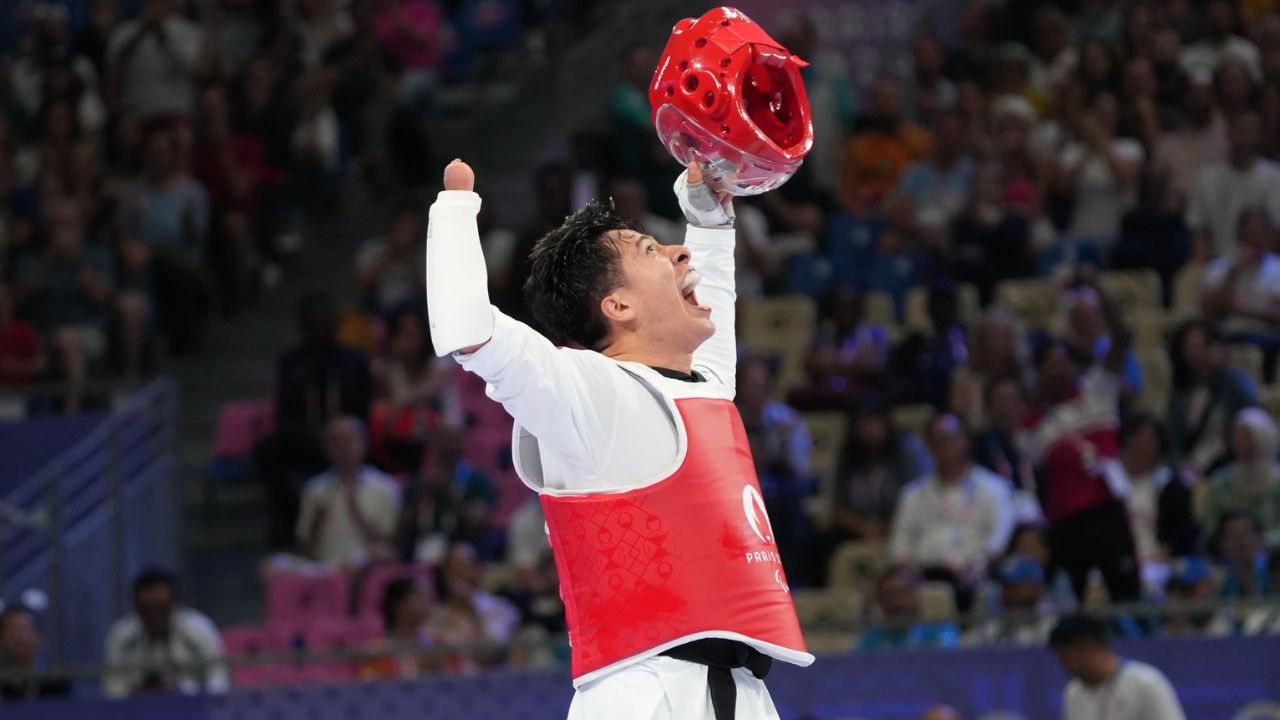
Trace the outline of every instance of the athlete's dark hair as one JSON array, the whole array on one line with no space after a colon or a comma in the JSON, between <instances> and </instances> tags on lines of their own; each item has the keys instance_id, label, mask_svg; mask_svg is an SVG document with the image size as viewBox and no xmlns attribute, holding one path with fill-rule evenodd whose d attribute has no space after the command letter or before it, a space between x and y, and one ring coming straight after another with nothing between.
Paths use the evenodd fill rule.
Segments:
<instances>
[{"instance_id":1,"label":"athlete's dark hair","mask_svg":"<svg viewBox=\"0 0 1280 720\"><path fill-rule=\"evenodd\" d=\"M561 225L538 240L529 257L530 274L524 288L526 302L538 322L552 341L560 343L570 342L593 350L602 349L610 328L600 309L601 300L622 282L619 251L606 237L616 230L644 231L641 226L618 216L610 203L591 201L582 209L568 216Z\"/></svg>"},{"instance_id":2,"label":"athlete's dark hair","mask_svg":"<svg viewBox=\"0 0 1280 720\"><path fill-rule=\"evenodd\" d=\"M1107 625L1103 621L1083 613L1066 617L1059 621L1051 631L1049 638L1049 646L1055 650L1062 650L1079 644L1090 643L1103 647L1109 647L1109 633Z\"/></svg>"}]
</instances>

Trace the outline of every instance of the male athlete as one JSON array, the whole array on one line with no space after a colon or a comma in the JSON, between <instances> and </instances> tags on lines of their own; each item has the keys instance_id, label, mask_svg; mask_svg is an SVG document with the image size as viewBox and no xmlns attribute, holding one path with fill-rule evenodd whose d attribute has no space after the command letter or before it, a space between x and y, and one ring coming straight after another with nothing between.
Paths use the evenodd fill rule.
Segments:
<instances>
[{"instance_id":1,"label":"male athlete","mask_svg":"<svg viewBox=\"0 0 1280 720\"><path fill-rule=\"evenodd\" d=\"M728 195L712 191L695 164L678 178L674 188L689 225L684 246L664 246L595 201L539 240L532 253L525 296L534 316L555 339L584 349L562 348L489 305L476 222L480 205L471 168L457 159L445 169L445 188L430 210L427 269L428 305L434 347L487 381L487 392L515 418L513 453L519 477L541 495L567 613L575 689L569 720L762 719L779 717L762 681L774 658L807 667L813 660L804 644L757 482L745 432L733 402L736 364L733 209Z\"/></svg>"}]
</instances>

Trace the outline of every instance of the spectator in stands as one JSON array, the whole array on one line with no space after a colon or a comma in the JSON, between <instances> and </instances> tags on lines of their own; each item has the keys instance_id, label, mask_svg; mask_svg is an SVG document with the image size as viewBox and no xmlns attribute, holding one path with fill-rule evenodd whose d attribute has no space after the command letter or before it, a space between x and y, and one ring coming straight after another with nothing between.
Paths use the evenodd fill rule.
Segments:
<instances>
[{"instance_id":1,"label":"spectator in stands","mask_svg":"<svg viewBox=\"0 0 1280 720\"><path fill-rule=\"evenodd\" d=\"M1127 505L1139 559L1145 566L1162 565L1170 558L1193 554L1199 546L1199 529L1192 512L1191 483L1195 479L1180 473L1165 461L1169 457L1168 437L1163 425L1154 415L1140 413L1126 419L1121 431L1121 462L1116 472L1127 491Z\"/></svg>"},{"instance_id":2,"label":"spectator in stands","mask_svg":"<svg viewBox=\"0 0 1280 720\"><path fill-rule=\"evenodd\" d=\"M957 604L962 612L970 608L973 590L985 575L988 562L1003 552L1013 526L1013 510L1008 484L989 471L973 464L968 432L962 421L954 415L942 414L929 421L926 434L935 469L903 489L892 523L889 550L892 561L919 568L926 579L949 582L956 590Z\"/></svg>"},{"instance_id":3,"label":"spectator in stands","mask_svg":"<svg viewBox=\"0 0 1280 720\"><path fill-rule=\"evenodd\" d=\"M1266 207L1273 221L1280 217L1280 165L1259 156L1262 129L1260 115L1250 108L1237 114L1229 120L1229 152L1226 161L1203 167L1199 172L1189 198L1186 213L1186 224L1193 233L1193 260L1204 263L1213 257L1234 258L1241 215L1246 208L1258 206Z\"/></svg>"},{"instance_id":4,"label":"spectator in stands","mask_svg":"<svg viewBox=\"0 0 1280 720\"><path fill-rule=\"evenodd\" d=\"M1190 84L1182 101L1182 125L1164 133L1154 151L1153 163L1159 171L1168 173L1171 205L1176 208L1183 207L1193 189L1196 177L1200 169L1226 160L1228 152L1227 123L1215 104L1215 92L1212 73L1198 72L1190 75Z\"/></svg>"},{"instance_id":5,"label":"spectator in stands","mask_svg":"<svg viewBox=\"0 0 1280 720\"><path fill-rule=\"evenodd\" d=\"M1168 599L1175 602L1208 604L1218 595L1218 589L1212 566L1205 558L1193 555L1174 559L1170 568L1171 572L1165 589ZM1192 611L1181 608L1167 614L1160 625L1159 634L1166 637L1225 637L1234 634L1236 629L1227 617L1209 608Z\"/></svg>"},{"instance_id":6,"label":"spectator in stands","mask_svg":"<svg viewBox=\"0 0 1280 720\"><path fill-rule=\"evenodd\" d=\"M386 236L369 239L363 242L357 251L355 263L358 283L365 294L367 309L385 317L404 305L421 306L425 301L425 217L415 201L406 199L395 209Z\"/></svg>"},{"instance_id":7,"label":"spectator in stands","mask_svg":"<svg viewBox=\"0 0 1280 720\"><path fill-rule=\"evenodd\" d=\"M1260 71L1260 55L1257 47L1249 40L1236 34L1238 24L1236 4L1228 0L1211 0L1206 4L1204 16L1204 39L1187 46L1182 52L1180 61L1189 71L1202 70L1215 71L1227 61L1243 62L1251 75L1258 76Z\"/></svg>"},{"instance_id":8,"label":"spectator in stands","mask_svg":"<svg viewBox=\"0 0 1280 720\"><path fill-rule=\"evenodd\" d=\"M305 555L333 568L357 568L370 561L390 559L393 555L391 545L400 509L399 489L389 477L364 464L366 441L364 424L355 417L339 416L330 420L326 427L324 446L331 464L328 470L310 479L303 488L297 527L297 540Z\"/></svg>"},{"instance_id":9,"label":"spectator in stands","mask_svg":"<svg viewBox=\"0 0 1280 720\"><path fill-rule=\"evenodd\" d=\"M1110 648L1107 625L1100 620L1084 615L1075 615L1061 619L1049 635L1049 646L1056 654L1063 668L1072 678L1063 694L1064 720L1089 720L1106 717L1112 720L1186 720L1173 687L1159 670L1145 663L1122 657Z\"/></svg>"},{"instance_id":10,"label":"spectator in stands","mask_svg":"<svg viewBox=\"0 0 1280 720\"><path fill-rule=\"evenodd\" d=\"M1191 321L1179 327L1171 339L1169 353L1172 363L1172 389L1167 416L1172 460L1195 473L1203 474L1220 465L1225 458L1231 424L1238 411L1258 404L1257 391L1253 381L1242 369L1229 364L1225 345L1215 326L1203 321Z\"/></svg>"},{"instance_id":11,"label":"spectator in stands","mask_svg":"<svg viewBox=\"0 0 1280 720\"><path fill-rule=\"evenodd\" d=\"M809 66L801 70L811 107L814 130L814 148L805 165L812 168L813 185L825 194L834 194L840 183L840 146L856 118L856 102L846 59L837 51L820 44L821 33L811 13L797 13L793 22L779 37L780 42L793 53L809 62ZM652 73L652 61L644 78L646 84Z\"/></svg>"},{"instance_id":12,"label":"spectator in stands","mask_svg":"<svg viewBox=\"0 0 1280 720\"><path fill-rule=\"evenodd\" d=\"M838 468L833 496L833 526L834 540L851 539L877 540L886 538L898 496L906 484L932 471L932 466L927 450L917 436L894 428L888 407L879 396L870 395L859 401L852 413Z\"/></svg>"},{"instance_id":13,"label":"spectator in stands","mask_svg":"<svg viewBox=\"0 0 1280 720\"><path fill-rule=\"evenodd\" d=\"M872 88L870 111L845 147L841 186L843 201L848 202L866 192L876 204L895 187L902 174L911 163L924 157L931 151L933 140L929 132L905 118L901 86L896 79L886 76L877 80Z\"/></svg>"},{"instance_id":14,"label":"spectator in stands","mask_svg":"<svg viewBox=\"0 0 1280 720\"><path fill-rule=\"evenodd\" d=\"M916 35L912 43L912 66L913 94L911 99L912 117L921 124L935 130L942 114L958 105L959 89L945 74L946 66L946 48L940 38L930 33Z\"/></svg>"},{"instance_id":15,"label":"spectator in stands","mask_svg":"<svg viewBox=\"0 0 1280 720\"><path fill-rule=\"evenodd\" d=\"M222 643L218 630L208 618L196 610L181 605L177 583L171 574L163 570L151 570L138 575L133 588L134 613L120 619L112 625L106 640L106 672L103 679L103 694L110 698L123 698L135 695L162 692L177 692L185 694L226 692L230 687L228 671L224 663Z\"/></svg>"},{"instance_id":16,"label":"spectator in stands","mask_svg":"<svg viewBox=\"0 0 1280 720\"><path fill-rule=\"evenodd\" d=\"M450 668L457 672L468 672L478 667L491 666L502 661L506 645L510 643L519 627L519 614L509 601L481 590L483 569L477 559L475 549L465 544L457 544L450 548L441 570L441 600L428 623L434 640L457 650L449 659Z\"/></svg>"},{"instance_id":17,"label":"spectator in stands","mask_svg":"<svg viewBox=\"0 0 1280 720\"><path fill-rule=\"evenodd\" d=\"M16 316L10 286L0 282L0 387L19 387L41 379L48 370L49 358L43 341L32 325Z\"/></svg>"},{"instance_id":18,"label":"spectator in stands","mask_svg":"<svg viewBox=\"0 0 1280 720\"><path fill-rule=\"evenodd\" d=\"M1264 206L1245 207L1239 214L1237 242L1233 256L1220 258L1209 264L1204 276L1201 302L1206 318L1222 323L1230 342L1252 344L1264 352L1264 374L1270 380L1274 378L1276 359L1280 351L1280 257L1273 252L1275 245L1275 224Z\"/></svg>"},{"instance_id":19,"label":"spectator in stands","mask_svg":"<svg viewBox=\"0 0 1280 720\"><path fill-rule=\"evenodd\" d=\"M1072 210L1071 218L1065 230L1066 237L1081 244L1080 252L1083 257L1089 245L1104 258L1118 235L1122 216L1136 203L1138 186L1145 157L1141 144L1135 139L1117 136L1119 119L1116 98L1108 92L1095 96L1080 123L1080 141L1068 143L1057 156L1053 180L1054 193L1069 199Z\"/></svg>"},{"instance_id":20,"label":"spectator in stands","mask_svg":"<svg viewBox=\"0 0 1280 720\"><path fill-rule=\"evenodd\" d=\"M210 298L205 278L205 255L210 216L209 200L204 186L189 174L176 126L165 125L153 129L146 139L144 173L127 186L121 203L126 225L146 248L150 281L153 288L158 323L176 351L193 349L201 341L208 318Z\"/></svg>"},{"instance_id":21,"label":"spectator in stands","mask_svg":"<svg viewBox=\"0 0 1280 720\"><path fill-rule=\"evenodd\" d=\"M25 254L19 257L14 270L14 299L44 336L49 338L64 385L63 410L69 413L79 412L85 400L86 385L92 366L105 358L110 337L107 332L112 316L113 277L110 256L103 247L85 244L84 222L77 208L69 202L55 202L47 209L46 244L42 251Z\"/></svg>"},{"instance_id":22,"label":"spectator in stands","mask_svg":"<svg viewBox=\"0 0 1280 720\"><path fill-rule=\"evenodd\" d=\"M889 650L914 650L958 647L959 643L959 629L951 622L924 622L920 621L921 605L921 577L916 571L905 566L897 565L886 569L876 581L875 596L878 615L876 625L863 634L856 649L859 653Z\"/></svg>"},{"instance_id":23,"label":"spectator in stands","mask_svg":"<svg viewBox=\"0 0 1280 720\"><path fill-rule=\"evenodd\" d=\"M418 310L405 308L398 311L390 321L387 357L374 361L372 373L375 383L377 401L372 410L370 425L372 454L378 465L389 472L415 471L421 464L428 431L444 417L456 420L459 412L455 390L452 386L453 365L450 360L435 360L428 338L426 317Z\"/></svg>"},{"instance_id":24,"label":"spectator in stands","mask_svg":"<svg viewBox=\"0 0 1280 720\"><path fill-rule=\"evenodd\" d=\"M1121 223L1120 236L1110 255L1110 267L1115 270L1136 269L1151 269L1159 273L1164 291L1163 298L1167 305L1177 278L1177 274L1185 265L1190 255L1190 236L1183 221L1181 200L1170 199L1168 171L1158 165L1149 166L1144 174L1137 205L1124 216Z\"/></svg>"},{"instance_id":25,"label":"spectator in stands","mask_svg":"<svg viewBox=\"0 0 1280 720\"><path fill-rule=\"evenodd\" d=\"M435 644L426 626L432 611L431 598L414 579L405 578L391 582L386 586L381 603L381 614L387 636L371 644L367 651L378 655L361 663L359 674L363 680L413 679L440 668L442 662L440 658L425 652Z\"/></svg>"},{"instance_id":26,"label":"spectator in stands","mask_svg":"<svg viewBox=\"0 0 1280 720\"><path fill-rule=\"evenodd\" d=\"M497 491L486 474L477 470L463 458L465 438L461 427L442 422L430 435L427 451L418 473L410 480L397 526L397 543L402 559L428 563L438 563L444 560L451 543L469 542L483 561L500 561L503 548L502 537L491 526L490 519L497 502Z\"/></svg>"},{"instance_id":27,"label":"spectator in stands","mask_svg":"<svg viewBox=\"0 0 1280 720\"><path fill-rule=\"evenodd\" d=\"M893 201L907 204L911 231L931 246L945 250L950 243L947 234L951 221L966 205L976 166L975 160L969 153L963 118L955 107L947 105L936 115L933 125L936 140L931 155L909 166L900 179L894 193Z\"/></svg>"},{"instance_id":28,"label":"spectator in stands","mask_svg":"<svg viewBox=\"0 0 1280 720\"><path fill-rule=\"evenodd\" d=\"M988 426L984 397L991 383L1000 378L1023 379L1029 365L1029 350L1022 325L1018 319L1006 309L996 306L989 309L969 336L967 362L956 370L952 377L949 407L974 427Z\"/></svg>"},{"instance_id":29,"label":"spectator in stands","mask_svg":"<svg viewBox=\"0 0 1280 720\"><path fill-rule=\"evenodd\" d=\"M1223 516L1210 544L1225 572L1220 595L1225 598L1254 598L1266 595L1271 591L1271 582L1262 525L1247 512L1232 512Z\"/></svg>"},{"instance_id":30,"label":"spectator in stands","mask_svg":"<svg viewBox=\"0 0 1280 720\"><path fill-rule=\"evenodd\" d=\"M297 27L299 42L300 60L305 68L314 69L319 66L330 48L343 42L354 32L354 25L350 16L345 10L338 7L334 0L302 0L297 7L298 16Z\"/></svg>"},{"instance_id":31,"label":"spectator in stands","mask_svg":"<svg viewBox=\"0 0 1280 720\"><path fill-rule=\"evenodd\" d=\"M255 448L255 459L260 478L266 486L272 542L278 546L290 545L295 534L298 493L302 480L324 469L325 463L321 440L328 421L337 416L368 417L371 398L371 377L368 361L361 353L339 346L336 339L336 321L332 298L323 292L310 292L298 303L298 323L302 337L299 345L284 354L278 362L275 382L276 434Z\"/></svg>"},{"instance_id":32,"label":"spectator in stands","mask_svg":"<svg viewBox=\"0 0 1280 720\"><path fill-rule=\"evenodd\" d=\"M1003 192L1003 201L1007 211L1025 213L1033 217L1037 216L1043 204L1050 172L1031 147L1031 133L1037 118L1036 112L1028 101L1019 96L1004 95L993 99L991 109L991 153L998 168Z\"/></svg>"},{"instance_id":33,"label":"spectator in stands","mask_svg":"<svg viewBox=\"0 0 1280 720\"><path fill-rule=\"evenodd\" d=\"M519 320L528 321L532 319L523 297L524 286L529 274L529 257L535 243L548 232L557 227L572 210L571 197L572 177L569 168L560 163L549 163L538 167L533 174L533 189L536 206L532 220L521 232L513 256L514 260L505 294L494 298L495 304L505 313Z\"/></svg>"},{"instance_id":34,"label":"spectator in stands","mask_svg":"<svg viewBox=\"0 0 1280 720\"><path fill-rule=\"evenodd\" d=\"M822 306L816 342L806 361L807 381L804 386L795 388L788 394L788 401L794 408L805 410L834 410L848 407L853 399L883 383L891 345L889 331L885 326L865 321L863 295L853 286L837 285L829 290Z\"/></svg>"},{"instance_id":35,"label":"spectator in stands","mask_svg":"<svg viewBox=\"0 0 1280 720\"><path fill-rule=\"evenodd\" d=\"M609 194L613 201L615 210L621 218L638 223L642 227L660 243L664 245L683 244L684 228L679 224L651 211L648 192L645 187L639 180L632 178L617 178L611 185Z\"/></svg>"},{"instance_id":36,"label":"spectator in stands","mask_svg":"<svg viewBox=\"0 0 1280 720\"><path fill-rule=\"evenodd\" d=\"M1081 359L1087 370L1102 362L1109 352L1111 341L1106 329L1106 322L1098 294L1090 288L1085 287L1069 291L1062 300L1067 319L1064 339L1075 356ZM1123 406L1129 406L1143 391L1143 376L1136 352L1131 349L1124 356L1122 372L1123 382L1121 401Z\"/></svg>"},{"instance_id":37,"label":"spectator in stands","mask_svg":"<svg viewBox=\"0 0 1280 720\"><path fill-rule=\"evenodd\" d=\"M0 702L59 698L71 695L71 684L66 678L44 675L37 676L43 648L43 639L37 627L33 612L22 606L17 605L0 612L0 671L7 675L0 683Z\"/></svg>"},{"instance_id":38,"label":"spectator in stands","mask_svg":"<svg viewBox=\"0 0 1280 720\"><path fill-rule=\"evenodd\" d=\"M339 199L337 184L343 161L340 128L337 115L332 106L328 82L321 73L317 72L303 77L297 84L296 122L290 142L292 191L299 206L313 218L330 218L337 208Z\"/></svg>"},{"instance_id":39,"label":"spectator in stands","mask_svg":"<svg viewBox=\"0 0 1280 720\"><path fill-rule=\"evenodd\" d=\"M1003 479L1011 496L1013 516L1018 523L1043 521L1043 515L1037 495L1035 472L1019 442L1019 436L1029 411L1025 387L1017 376L1002 376L987 382L984 402L986 409L987 429L976 435L973 441L975 462Z\"/></svg>"},{"instance_id":40,"label":"spectator in stands","mask_svg":"<svg viewBox=\"0 0 1280 720\"><path fill-rule=\"evenodd\" d=\"M1026 647L1042 645L1047 639L1055 620L1053 604L1048 601L1044 567L1029 557L1014 555L1003 559L995 569L995 577L1000 586L1000 615L983 621L967 633L965 642L976 645L1007 644Z\"/></svg>"},{"instance_id":41,"label":"spectator in stands","mask_svg":"<svg viewBox=\"0 0 1280 720\"><path fill-rule=\"evenodd\" d=\"M145 0L141 14L135 19L122 23L112 32L107 52L109 74L108 86L120 87L120 103L123 109L145 120L188 115L193 110L195 78L202 55L207 52L209 39L199 26L180 15L179 4L170 0Z\"/></svg>"},{"instance_id":42,"label":"spectator in stands","mask_svg":"<svg viewBox=\"0 0 1280 720\"><path fill-rule=\"evenodd\" d=\"M1119 461L1119 423L1118 404L1124 360L1131 346L1132 336L1105 295L1099 293L1112 346L1103 362L1084 375L1074 355L1062 340L1048 340L1037 350L1034 363L1038 377L1041 407L1031 417L1027 427L1028 458L1039 466L1043 477L1043 497L1054 561L1069 574L1077 597L1083 598L1089 572L1096 567L1101 571L1113 601L1136 600L1141 594L1135 547L1126 511L1111 483L1109 468ZM1081 271L1076 278L1082 286L1098 290L1091 271Z\"/></svg>"},{"instance_id":43,"label":"spectator in stands","mask_svg":"<svg viewBox=\"0 0 1280 720\"><path fill-rule=\"evenodd\" d=\"M950 262L958 280L974 284L978 289L981 301L986 305L994 297L996 286L1003 280L1032 276L1035 271L1034 249L1031 243L1032 218L1024 209L1010 205L999 168L989 163L978 168L974 173L968 202L951 225Z\"/></svg>"},{"instance_id":44,"label":"spectator in stands","mask_svg":"<svg viewBox=\"0 0 1280 720\"><path fill-rule=\"evenodd\" d=\"M952 393L952 383L956 370L964 365L968 360L967 333L959 314L959 293L953 278L941 276L931 281L927 289L927 305L930 322L928 331L915 333L902 341L894 351L891 366L891 376L900 385L894 388L895 400L906 403L926 403L938 408L945 407Z\"/></svg>"},{"instance_id":45,"label":"spectator in stands","mask_svg":"<svg viewBox=\"0 0 1280 720\"><path fill-rule=\"evenodd\" d=\"M417 105L427 100L435 87L443 53L450 42L443 12L438 4L427 0L392 0L381 5L374 29L383 46L403 70L400 76L397 92L400 102L409 105Z\"/></svg>"},{"instance_id":46,"label":"spectator in stands","mask_svg":"<svg viewBox=\"0 0 1280 720\"><path fill-rule=\"evenodd\" d=\"M810 555L808 545L811 532L804 502L814 489L814 479L810 467L813 444L803 419L795 409L771 398L775 396L775 373L769 362L761 357L746 357L739 361L736 402L746 431L773 531L788 574L796 578L807 577L808 569L800 566Z\"/></svg>"},{"instance_id":47,"label":"spectator in stands","mask_svg":"<svg viewBox=\"0 0 1280 720\"><path fill-rule=\"evenodd\" d=\"M1280 434L1275 421L1267 411L1257 407L1241 409L1235 416L1231 434L1231 454L1233 461L1212 475L1208 502L1205 508L1207 530L1211 533L1219 530L1226 517L1233 513L1244 512L1256 521L1269 541L1280 539L1280 461L1277 456L1280 451Z\"/></svg>"}]
</instances>

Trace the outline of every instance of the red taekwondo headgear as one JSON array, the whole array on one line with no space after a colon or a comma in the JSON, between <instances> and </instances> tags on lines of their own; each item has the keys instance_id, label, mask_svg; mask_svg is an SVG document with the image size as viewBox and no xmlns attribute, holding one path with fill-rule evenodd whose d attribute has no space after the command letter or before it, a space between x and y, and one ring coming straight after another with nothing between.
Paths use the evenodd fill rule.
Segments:
<instances>
[{"instance_id":1,"label":"red taekwondo headgear","mask_svg":"<svg viewBox=\"0 0 1280 720\"><path fill-rule=\"evenodd\" d=\"M796 172L813 143L811 109L799 70L809 64L787 51L746 15L734 8L719 7L697 19L687 18L676 24L656 70L649 90L654 124L665 148L683 165L697 159L709 177L723 179L734 195L755 195L778 187Z\"/></svg>"}]
</instances>

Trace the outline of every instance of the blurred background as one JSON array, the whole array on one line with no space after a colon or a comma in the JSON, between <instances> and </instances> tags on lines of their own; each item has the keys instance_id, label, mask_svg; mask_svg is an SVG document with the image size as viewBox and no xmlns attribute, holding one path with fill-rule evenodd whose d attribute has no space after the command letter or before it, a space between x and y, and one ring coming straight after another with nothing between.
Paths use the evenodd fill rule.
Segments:
<instances>
[{"instance_id":1,"label":"blurred background","mask_svg":"<svg viewBox=\"0 0 1280 720\"><path fill-rule=\"evenodd\" d=\"M0 5L0 612L0 717L164 718L563 717L570 694L563 612L539 506L511 469L510 420L453 361L434 358L425 322L425 217L446 161L461 156L476 168L491 298L507 314L530 321L520 297L532 243L591 197L604 197L664 243L680 243L684 225L669 187L679 168L656 142L646 88L673 23L712 5L670 0L10 0ZM1082 607L1108 618L1126 653L1154 661L1173 679L1191 718L1280 717L1258 701L1280 698L1280 441L1276 368L1280 332L1280 10L1274 0L1060 1L743 0L736 5L804 60L816 142L801 171L776 193L738 200L739 403L800 617L820 663L804 673L781 667L769 681L784 718L899 720L948 704L964 717L1054 717L1065 678L1043 646L1056 617ZM1063 458L1026 442L1046 410L1084 400L1119 409L1124 422L1106 446ZM1100 453L1114 458L1104 498L1082 497L1071 477ZM1095 383L1106 365L1122 379Z\"/></svg>"}]
</instances>

